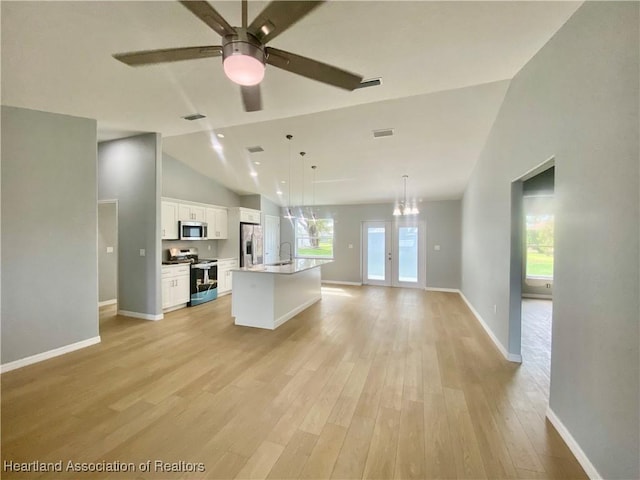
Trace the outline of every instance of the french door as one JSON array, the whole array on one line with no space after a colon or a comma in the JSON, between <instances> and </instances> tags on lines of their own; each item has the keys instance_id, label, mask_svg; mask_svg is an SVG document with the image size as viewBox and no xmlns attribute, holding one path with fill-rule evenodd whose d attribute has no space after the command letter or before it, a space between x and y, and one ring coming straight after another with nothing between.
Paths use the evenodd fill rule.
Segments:
<instances>
[{"instance_id":1,"label":"french door","mask_svg":"<svg viewBox=\"0 0 640 480\"><path fill-rule=\"evenodd\" d=\"M424 288L426 271L425 264L425 227L424 222L413 220L402 220L394 222L363 222L363 284L375 285L420 288Z\"/></svg>"}]
</instances>

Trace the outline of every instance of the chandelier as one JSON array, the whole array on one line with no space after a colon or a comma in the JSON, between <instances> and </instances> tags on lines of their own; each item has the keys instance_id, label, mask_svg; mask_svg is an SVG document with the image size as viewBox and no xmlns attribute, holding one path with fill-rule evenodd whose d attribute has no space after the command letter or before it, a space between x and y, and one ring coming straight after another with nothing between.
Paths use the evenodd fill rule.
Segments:
<instances>
[{"instance_id":1,"label":"chandelier","mask_svg":"<svg viewBox=\"0 0 640 480\"><path fill-rule=\"evenodd\" d=\"M411 206L407 201L407 183L408 175L402 175L404 186L404 192L402 201L396 204L393 212L393 216L401 216L416 215L420 213L414 201Z\"/></svg>"}]
</instances>

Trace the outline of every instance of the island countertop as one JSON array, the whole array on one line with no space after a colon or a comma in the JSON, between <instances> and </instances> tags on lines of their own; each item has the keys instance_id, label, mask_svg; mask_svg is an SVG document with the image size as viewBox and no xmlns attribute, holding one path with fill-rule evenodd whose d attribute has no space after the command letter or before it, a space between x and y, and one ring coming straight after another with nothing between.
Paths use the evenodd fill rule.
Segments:
<instances>
[{"instance_id":1,"label":"island countertop","mask_svg":"<svg viewBox=\"0 0 640 480\"><path fill-rule=\"evenodd\" d=\"M244 267L235 269L232 271L250 272L276 274L293 274L321 266L322 265L333 262L333 260L319 259L294 259L291 263L287 263L282 265L274 265L270 264L258 265L251 267Z\"/></svg>"}]
</instances>

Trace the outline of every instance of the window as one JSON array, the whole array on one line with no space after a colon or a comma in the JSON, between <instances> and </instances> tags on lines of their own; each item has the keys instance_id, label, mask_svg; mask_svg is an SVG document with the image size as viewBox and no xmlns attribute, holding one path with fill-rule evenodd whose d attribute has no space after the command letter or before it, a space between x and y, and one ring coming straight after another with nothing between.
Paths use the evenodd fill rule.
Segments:
<instances>
[{"instance_id":1,"label":"window","mask_svg":"<svg viewBox=\"0 0 640 480\"><path fill-rule=\"evenodd\" d=\"M295 256L305 258L314 258L333 259L333 246L334 226L333 219L311 219L303 218L295 220Z\"/></svg>"},{"instance_id":2,"label":"window","mask_svg":"<svg viewBox=\"0 0 640 480\"><path fill-rule=\"evenodd\" d=\"M550 214L526 214L526 278L553 279L554 250L554 216Z\"/></svg>"}]
</instances>

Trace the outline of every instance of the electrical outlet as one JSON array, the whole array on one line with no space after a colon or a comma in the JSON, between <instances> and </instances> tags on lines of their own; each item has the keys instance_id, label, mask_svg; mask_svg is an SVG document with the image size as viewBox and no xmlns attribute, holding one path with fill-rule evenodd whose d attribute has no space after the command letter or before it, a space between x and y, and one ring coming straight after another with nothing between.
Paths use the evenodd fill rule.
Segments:
<instances>
[{"instance_id":1,"label":"electrical outlet","mask_svg":"<svg viewBox=\"0 0 640 480\"><path fill-rule=\"evenodd\" d=\"M551 288L551 284L549 283L547 283L546 286L547 289L550 289Z\"/></svg>"}]
</instances>

